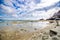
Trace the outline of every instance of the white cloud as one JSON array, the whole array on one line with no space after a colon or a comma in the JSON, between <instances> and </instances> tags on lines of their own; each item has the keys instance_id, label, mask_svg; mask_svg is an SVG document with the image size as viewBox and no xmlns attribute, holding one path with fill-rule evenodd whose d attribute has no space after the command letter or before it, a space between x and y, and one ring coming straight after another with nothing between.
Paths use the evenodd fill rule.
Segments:
<instances>
[{"instance_id":1,"label":"white cloud","mask_svg":"<svg viewBox=\"0 0 60 40\"><path fill-rule=\"evenodd\" d=\"M40 19L47 19L53 16L54 14L54 13L58 12L59 8L58 10L58 7L56 7L54 8L47 11L48 12L42 11L35 11L33 14L33 16L38 17Z\"/></svg>"},{"instance_id":2,"label":"white cloud","mask_svg":"<svg viewBox=\"0 0 60 40\"><path fill-rule=\"evenodd\" d=\"M53 5L60 0L41 0L41 3L36 5L35 9L36 8L41 8Z\"/></svg>"},{"instance_id":3,"label":"white cloud","mask_svg":"<svg viewBox=\"0 0 60 40\"><path fill-rule=\"evenodd\" d=\"M15 9L7 6L1 5L1 7L4 11L5 10L6 13L12 13L16 12Z\"/></svg>"},{"instance_id":4,"label":"white cloud","mask_svg":"<svg viewBox=\"0 0 60 40\"><path fill-rule=\"evenodd\" d=\"M38 4L36 4L35 5L34 0L24 0L27 2L25 3L26 5L19 4L19 3L14 0L4 0L6 5L10 5L9 6L1 5L2 9L6 11L3 11L7 13L7 14L11 14L12 17L15 18L19 19L22 20L20 19L25 20L33 20L37 19L35 20L42 19L46 19L52 17L54 13L58 11L60 9L57 7L53 8L45 12L45 10L39 11L35 10L37 11L33 11L36 9L41 8L41 9L45 7L47 7L53 5L59 1L60 0L40 0L42 1ZM12 2L16 4L15 5L19 7L17 10L16 7L13 6ZM25 1L23 0L18 0L21 1ZM23 12L22 13L22 14L19 13Z\"/></svg>"}]
</instances>

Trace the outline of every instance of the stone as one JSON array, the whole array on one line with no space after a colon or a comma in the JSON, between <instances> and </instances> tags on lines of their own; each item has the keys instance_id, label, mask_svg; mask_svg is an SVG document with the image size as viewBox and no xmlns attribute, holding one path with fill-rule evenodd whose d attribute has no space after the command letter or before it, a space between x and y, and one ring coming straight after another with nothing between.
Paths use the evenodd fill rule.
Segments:
<instances>
[{"instance_id":1,"label":"stone","mask_svg":"<svg viewBox=\"0 0 60 40\"><path fill-rule=\"evenodd\" d=\"M54 36L57 35L57 32L52 30L50 30L50 34L49 32L50 36Z\"/></svg>"}]
</instances>

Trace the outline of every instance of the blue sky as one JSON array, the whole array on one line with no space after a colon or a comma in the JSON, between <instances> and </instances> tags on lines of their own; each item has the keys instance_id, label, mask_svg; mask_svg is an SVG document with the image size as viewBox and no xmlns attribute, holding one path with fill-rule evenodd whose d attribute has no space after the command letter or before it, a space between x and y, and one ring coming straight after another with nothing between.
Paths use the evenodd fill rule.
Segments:
<instances>
[{"instance_id":1,"label":"blue sky","mask_svg":"<svg viewBox=\"0 0 60 40\"><path fill-rule=\"evenodd\" d=\"M47 19L53 16L54 14L54 13L58 12L59 9L60 11L60 0L0 0L0 19L11 20L36 20L43 19Z\"/></svg>"}]
</instances>

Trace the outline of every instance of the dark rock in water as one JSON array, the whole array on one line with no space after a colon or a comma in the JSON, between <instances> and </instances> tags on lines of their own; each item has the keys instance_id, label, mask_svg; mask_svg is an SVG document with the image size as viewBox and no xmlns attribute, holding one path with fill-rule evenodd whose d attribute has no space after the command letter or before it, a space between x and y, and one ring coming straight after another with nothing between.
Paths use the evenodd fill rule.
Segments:
<instances>
[{"instance_id":1,"label":"dark rock in water","mask_svg":"<svg viewBox=\"0 0 60 40\"><path fill-rule=\"evenodd\" d=\"M56 32L52 30L50 30L50 34L49 32L50 36L54 36L57 35L57 32Z\"/></svg>"},{"instance_id":2,"label":"dark rock in water","mask_svg":"<svg viewBox=\"0 0 60 40\"><path fill-rule=\"evenodd\" d=\"M50 19L46 19L49 20L55 20L55 18L48 18Z\"/></svg>"},{"instance_id":3,"label":"dark rock in water","mask_svg":"<svg viewBox=\"0 0 60 40\"><path fill-rule=\"evenodd\" d=\"M52 21L50 21L50 23L55 23Z\"/></svg>"},{"instance_id":4,"label":"dark rock in water","mask_svg":"<svg viewBox=\"0 0 60 40\"><path fill-rule=\"evenodd\" d=\"M4 22L4 20L2 19L0 19L0 22Z\"/></svg>"}]
</instances>

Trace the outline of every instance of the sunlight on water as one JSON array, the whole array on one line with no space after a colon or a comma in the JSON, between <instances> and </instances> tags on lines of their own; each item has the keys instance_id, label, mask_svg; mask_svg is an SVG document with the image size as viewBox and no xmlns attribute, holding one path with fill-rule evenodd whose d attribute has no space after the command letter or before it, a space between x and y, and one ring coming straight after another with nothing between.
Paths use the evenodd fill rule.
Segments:
<instances>
[{"instance_id":1,"label":"sunlight on water","mask_svg":"<svg viewBox=\"0 0 60 40\"><path fill-rule=\"evenodd\" d=\"M35 22L36 21L32 22L34 21L0 21L0 29L4 28L8 28L11 29L9 28L17 30L15 29L22 29L20 28L25 29L30 31L34 31L34 29L38 29L43 28L47 26L48 26L49 22L48 21L44 21L43 23L43 21L39 21Z\"/></svg>"}]
</instances>

